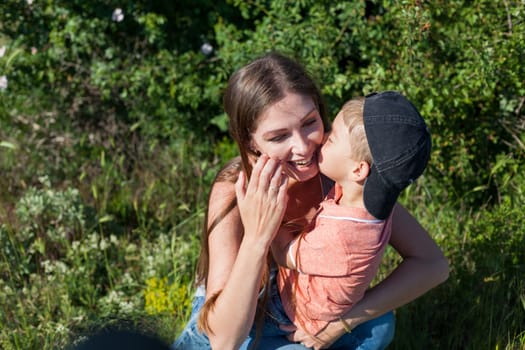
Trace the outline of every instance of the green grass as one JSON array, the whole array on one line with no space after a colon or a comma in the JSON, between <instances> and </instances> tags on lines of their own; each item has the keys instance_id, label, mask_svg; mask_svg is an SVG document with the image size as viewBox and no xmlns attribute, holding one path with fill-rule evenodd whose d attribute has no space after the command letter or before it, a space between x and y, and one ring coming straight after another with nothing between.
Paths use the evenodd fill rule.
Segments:
<instances>
[{"instance_id":1,"label":"green grass","mask_svg":"<svg viewBox=\"0 0 525 350\"><path fill-rule=\"evenodd\" d=\"M0 181L0 349L59 349L100 329L112 327L134 327L155 335L169 343L173 341L189 317L194 269L199 250L199 241L207 192L213 176L224 159L194 140L161 146L155 142L115 143L109 147L83 145L80 141L69 149L58 149L41 142L36 133L19 130L15 140L29 140L24 147L1 150L0 169L4 175ZM525 343L525 217L522 213L524 199L521 191L502 192L500 204L470 208L458 200L451 202L441 198L438 180L422 178L417 187L411 187L401 199L441 246L450 262L451 274L446 282L417 300L397 310L396 336L390 349L524 349ZM378 278L385 276L400 259L395 252L389 248ZM223 155L232 153L232 145L225 141L217 147ZM523 180L517 176L508 188L524 186Z\"/></svg>"}]
</instances>

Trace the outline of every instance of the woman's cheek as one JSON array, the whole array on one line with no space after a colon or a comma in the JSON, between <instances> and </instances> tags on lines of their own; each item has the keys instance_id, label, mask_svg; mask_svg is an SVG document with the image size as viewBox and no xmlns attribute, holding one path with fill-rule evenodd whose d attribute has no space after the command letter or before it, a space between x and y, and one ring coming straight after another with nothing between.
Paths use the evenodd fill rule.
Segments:
<instances>
[{"instance_id":1,"label":"woman's cheek","mask_svg":"<svg viewBox=\"0 0 525 350\"><path fill-rule=\"evenodd\" d=\"M283 160L287 160L289 156L290 152L289 147L288 147L284 144L279 144L279 145L271 147L267 147L267 148L266 152L262 152L268 154L269 157L275 159Z\"/></svg>"},{"instance_id":2,"label":"woman's cheek","mask_svg":"<svg viewBox=\"0 0 525 350\"><path fill-rule=\"evenodd\" d=\"M317 141L318 145L322 145L325 141L328 135L328 133L326 133L322 130L320 130L318 134Z\"/></svg>"}]
</instances>

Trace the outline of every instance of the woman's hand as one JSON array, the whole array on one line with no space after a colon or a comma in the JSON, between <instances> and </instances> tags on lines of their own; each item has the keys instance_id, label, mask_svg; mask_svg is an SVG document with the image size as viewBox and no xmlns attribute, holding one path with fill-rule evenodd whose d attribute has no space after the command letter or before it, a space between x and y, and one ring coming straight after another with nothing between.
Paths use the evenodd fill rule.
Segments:
<instances>
[{"instance_id":1,"label":"woman's hand","mask_svg":"<svg viewBox=\"0 0 525 350\"><path fill-rule=\"evenodd\" d=\"M253 238L267 249L278 231L283 218L287 203L287 191L288 177L282 174L282 167L279 161L268 157L267 155L261 155L257 161L252 171L251 177L246 186L246 178L244 172L239 173L239 178L235 185L235 188L239 211L244 228L244 232L245 238Z\"/></svg>"}]
</instances>

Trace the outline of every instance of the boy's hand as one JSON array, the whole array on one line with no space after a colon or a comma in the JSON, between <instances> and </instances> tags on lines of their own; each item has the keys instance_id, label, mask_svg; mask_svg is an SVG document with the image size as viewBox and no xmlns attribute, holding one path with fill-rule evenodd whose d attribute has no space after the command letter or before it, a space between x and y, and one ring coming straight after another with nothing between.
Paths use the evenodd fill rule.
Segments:
<instances>
[{"instance_id":1,"label":"boy's hand","mask_svg":"<svg viewBox=\"0 0 525 350\"><path fill-rule=\"evenodd\" d=\"M341 333L341 327L337 326L337 322L331 322L322 330L315 336L313 336L299 329L287 336L289 340L293 342L300 343L307 348L311 348L317 350L330 348L329 347L345 333L344 328Z\"/></svg>"}]
</instances>

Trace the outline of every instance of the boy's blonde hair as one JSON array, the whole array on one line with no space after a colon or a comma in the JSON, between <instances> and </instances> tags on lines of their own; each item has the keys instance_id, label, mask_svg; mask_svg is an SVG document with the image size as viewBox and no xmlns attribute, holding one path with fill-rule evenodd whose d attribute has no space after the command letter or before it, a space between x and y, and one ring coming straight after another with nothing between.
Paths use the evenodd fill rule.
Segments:
<instances>
[{"instance_id":1,"label":"boy's blonde hair","mask_svg":"<svg viewBox=\"0 0 525 350\"><path fill-rule=\"evenodd\" d=\"M351 147L351 155L354 160L361 161L365 161L370 164L372 164L372 157L367 138L364 126L363 114L365 98L363 97L356 97L346 102L341 109L339 113L341 114L344 122L347 127L347 130L350 136L351 142L350 149Z\"/></svg>"}]
</instances>

